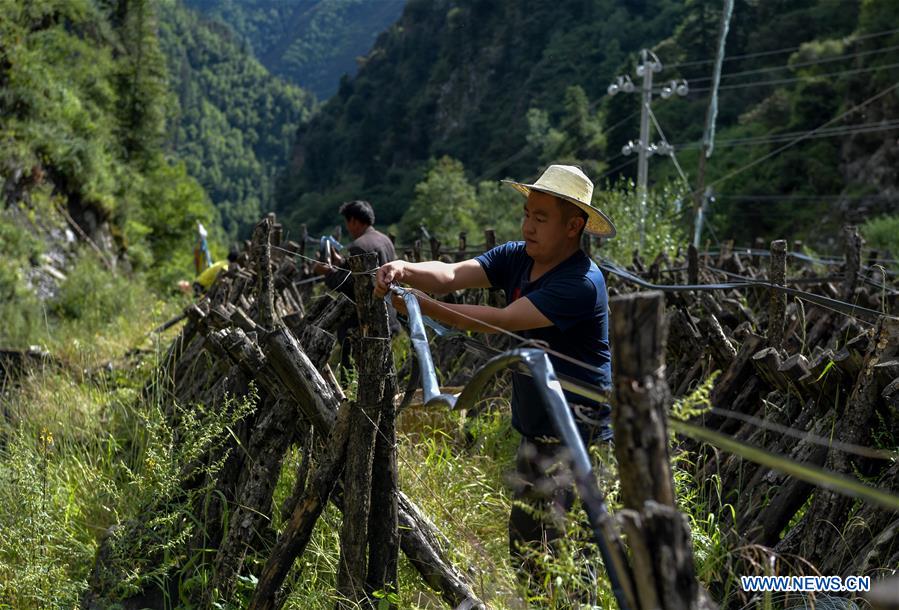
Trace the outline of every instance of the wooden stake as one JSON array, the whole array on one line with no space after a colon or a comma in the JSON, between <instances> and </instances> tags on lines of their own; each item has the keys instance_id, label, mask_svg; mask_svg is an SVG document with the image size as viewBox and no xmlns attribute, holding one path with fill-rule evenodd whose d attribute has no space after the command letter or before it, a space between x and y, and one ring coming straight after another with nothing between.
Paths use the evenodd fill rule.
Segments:
<instances>
[{"instance_id":1,"label":"wooden stake","mask_svg":"<svg viewBox=\"0 0 899 610\"><path fill-rule=\"evenodd\" d=\"M785 315L787 303L787 295L774 289L769 289L768 326L767 338L769 346L777 349L781 348L784 340L785 320ZM769 276L770 282L781 286L785 285L786 267L786 240L776 240L771 242Z\"/></svg>"}]
</instances>

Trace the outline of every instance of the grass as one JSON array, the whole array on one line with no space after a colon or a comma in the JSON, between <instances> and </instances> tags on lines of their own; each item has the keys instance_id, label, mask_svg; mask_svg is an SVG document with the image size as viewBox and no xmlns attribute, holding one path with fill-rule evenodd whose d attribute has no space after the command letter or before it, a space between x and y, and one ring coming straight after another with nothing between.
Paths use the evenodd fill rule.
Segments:
<instances>
[{"instance_id":1,"label":"grass","mask_svg":"<svg viewBox=\"0 0 899 610\"><path fill-rule=\"evenodd\" d=\"M178 303L164 304L142 285L126 285L121 277L95 279L91 265L70 275L70 284L49 311L40 339L64 364L34 371L3 392L0 426L0 608L76 608L90 580L95 557L103 536L112 535L113 569L98 576L122 597L150 583L176 583L166 608L190 608L210 581L209 554L184 555L191 536L203 533L208 524L192 521L193 506L211 493L209 484L183 493L181 467L223 440L230 426L255 408L252 397L216 411L204 405L182 405L178 433L167 426L162 400L141 394L175 330L160 338L146 332L177 312ZM575 541L590 538L580 525L585 515L577 510L569 521L569 546L558 555L537 557L548 575L539 598L527 599L508 557L507 521L512 501L506 479L512 468L519 436L510 427L507 391L489 400L476 418L443 410L407 409L399 419L398 449L401 487L446 535L449 558L470 576L476 593L493 608L511 610L536 605L548 608L569 607L569 595L580 588L584 565L596 561L577 552ZM735 517L722 512L719 481L694 478L696 454L676 453L674 471L679 506L690 522L698 577L727 608L745 605L738 589L736 573L799 573L806 567L774 558L767 549L735 546L729 528ZM290 572L285 607L294 610L334 607L341 514L330 505L319 520L309 546ZM442 608L446 606L401 555L398 608ZM275 491L275 508L289 495L302 456L296 448L286 457ZM248 600L266 557L264 553L250 558L237 598L221 607L240 607ZM675 416L690 417L706 409L710 380L672 408ZM616 469L609 456L593 456L603 464L601 482L612 512L619 508ZM613 596L602 573L596 588L598 607L614 607ZM395 351L398 360L409 352L407 343L398 340ZM762 607L783 607L783 599L769 596ZM207 465L211 481L220 464ZM284 526L276 509L273 526ZM53 321L54 312L64 312L65 319ZM354 395L353 377L346 390Z\"/></svg>"}]
</instances>

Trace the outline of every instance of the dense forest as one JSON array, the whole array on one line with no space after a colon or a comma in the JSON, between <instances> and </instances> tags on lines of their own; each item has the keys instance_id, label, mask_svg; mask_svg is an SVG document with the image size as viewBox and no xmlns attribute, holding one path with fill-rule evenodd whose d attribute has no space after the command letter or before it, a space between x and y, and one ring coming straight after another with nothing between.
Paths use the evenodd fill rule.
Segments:
<instances>
[{"instance_id":1,"label":"dense forest","mask_svg":"<svg viewBox=\"0 0 899 610\"><path fill-rule=\"evenodd\" d=\"M244 42L253 55L272 73L313 93L321 100L329 98L336 90L342 74L355 75L358 58L367 54L379 33L394 22L402 10L404 0L187 0L186 4L207 16L229 26Z\"/></svg>"},{"instance_id":2,"label":"dense forest","mask_svg":"<svg viewBox=\"0 0 899 610\"><path fill-rule=\"evenodd\" d=\"M609 0L573 0L556 3L409 1L399 22L380 38L356 78L342 82L337 94L298 132L291 166L280 187L277 207L298 222L317 219L317 227L330 222L332 201L362 196L372 199L387 224L401 220L432 160L447 155L462 163L469 181L535 176L541 166L553 160L577 161L600 176L633 178L636 174L635 156L627 159L619 152L625 143L638 138L638 95L607 96L606 87L620 74L633 74L638 49L653 48L666 68L656 79L688 78L691 90L687 98L655 99L653 107L665 136L675 146L689 181L696 181L697 142L701 140L721 9L718 1L620 3ZM831 120L890 83L898 71L889 51L895 47L895 2L808 2L737 2L727 41L718 118L719 145L709 163L707 180L714 181L800 135ZM813 242L841 222L894 209L895 173L885 170L897 151L888 131L896 107L888 96L860 113L832 123L835 128L716 186L716 202L710 211L712 229L742 241L792 230ZM661 185L678 178L671 161L657 156L651 161L650 182Z\"/></svg>"},{"instance_id":3,"label":"dense forest","mask_svg":"<svg viewBox=\"0 0 899 610\"><path fill-rule=\"evenodd\" d=\"M294 131L315 109L312 95L272 75L250 54L232 31L217 22L206 19L177 3L163 4L160 8L159 45L166 56L170 88L177 98L177 107L170 116L169 148L186 163L189 174L198 180L220 212L227 233L233 237L254 223L261 212L272 207L275 176L285 165Z\"/></svg>"}]
</instances>

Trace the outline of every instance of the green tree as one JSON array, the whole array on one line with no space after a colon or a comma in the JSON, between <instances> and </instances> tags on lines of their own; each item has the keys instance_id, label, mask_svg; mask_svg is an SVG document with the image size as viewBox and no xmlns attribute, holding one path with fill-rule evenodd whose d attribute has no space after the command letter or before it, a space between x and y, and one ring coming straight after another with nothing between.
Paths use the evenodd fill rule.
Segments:
<instances>
[{"instance_id":1,"label":"green tree","mask_svg":"<svg viewBox=\"0 0 899 610\"><path fill-rule=\"evenodd\" d=\"M475 188L466 179L462 163L445 155L433 163L424 180L415 186L415 198L401 220L400 227L403 236L408 238L421 232L419 228L423 224L432 235L441 237L444 242L454 236L460 231L474 232L478 227L474 217L478 206Z\"/></svg>"}]
</instances>

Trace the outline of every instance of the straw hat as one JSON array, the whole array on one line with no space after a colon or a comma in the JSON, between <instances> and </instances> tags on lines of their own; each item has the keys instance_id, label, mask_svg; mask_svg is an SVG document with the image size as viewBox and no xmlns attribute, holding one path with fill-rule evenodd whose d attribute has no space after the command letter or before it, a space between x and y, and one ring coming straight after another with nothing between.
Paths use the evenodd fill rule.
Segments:
<instances>
[{"instance_id":1,"label":"straw hat","mask_svg":"<svg viewBox=\"0 0 899 610\"><path fill-rule=\"evenodd\" d=\"M579 167L563 165L550 165L534 184L526 184L508 180L502 181L526 196L533 190L553 195L570 202L584 211L589 217L584 231L599 237L612 237L616 236L616 230L611 220L601 211L591 204L594 187L592 182Z\"/></svg>"}]
</instances>

